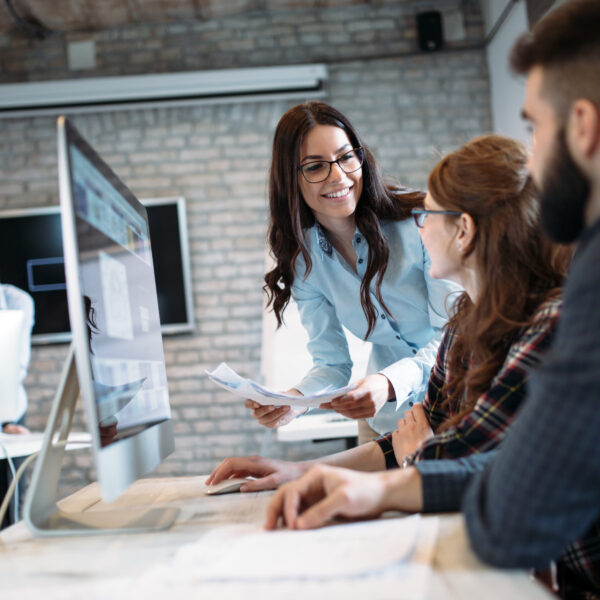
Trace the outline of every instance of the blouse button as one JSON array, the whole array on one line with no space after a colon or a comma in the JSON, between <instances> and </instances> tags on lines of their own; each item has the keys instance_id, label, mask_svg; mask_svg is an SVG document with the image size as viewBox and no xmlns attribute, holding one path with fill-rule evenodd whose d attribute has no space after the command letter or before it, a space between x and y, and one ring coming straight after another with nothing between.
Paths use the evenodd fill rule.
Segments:
<instances>
[{"instance_id":1,"label":"blouse button","mask_svg":"<svg viewBox=\"0 0 600 600\"><path fill-rule=\"evenodd\" d=\"M383 315L382 313L381 318L384 319L386 318L384 313Z\"/></svg>"},{"instance_id":2,"label":"blouse button","mask_svg":"<svg viewBox=\"0 0 600 600\"><path fill-rule=\"evenodd\" d=\"M355 241L357 242L355 243L359 243L361 242L361 238L360 236L356 236Z\"/></svg>"},{"instance_id":3,"label":"blouse button","mask_svg":"<svg viewBox=\"0 0 600 600\"><path fill-rule=\"evenodd\" d=\"M412 353L415 354L417 353L417 350L416 349L412 349Z\"/></svg>"},{"instance_id":4,"label":"blouse button","mask_svg":"<svg viewBox=\"0 0 600 600\"><path fill-rule=\"evenodd\" d=\"M365 261L361 258L358 259L358 264L361 264Z\"/></svg>"},{"instance_id":5,"label":"blouse button","mask_svg":"<svg viewBox=\"0 0 600 600\"><path fill-rule=\"evenodd\" d=\"M396 334L396 339L400 340L401 338L401 336L397 335Z\"/></svg>"}]
</instances>

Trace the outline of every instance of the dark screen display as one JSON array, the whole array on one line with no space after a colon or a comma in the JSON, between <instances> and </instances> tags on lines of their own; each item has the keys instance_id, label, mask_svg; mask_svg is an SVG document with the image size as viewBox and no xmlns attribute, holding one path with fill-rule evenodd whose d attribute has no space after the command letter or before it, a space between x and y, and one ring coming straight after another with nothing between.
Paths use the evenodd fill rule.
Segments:
<instances>
[{"instance_id":1,"label":"dark screen display","mask_svg":"<svg viewBox=\"0 0 600 600\"><path fill-rule=\"evenodd\" d=\"M0 214L0 282L12 284L29 292L35 301L35 315L34 336L66 333L70 332L68 309L67 304L60 213L55 212L4 217ZM161 326L184 325L190 323L186 302L186 291L182 253L181 230L177 202L147 206L150 235L154 260L154 272L157 288L160 320Z\"/></svg>"}]
</instances>

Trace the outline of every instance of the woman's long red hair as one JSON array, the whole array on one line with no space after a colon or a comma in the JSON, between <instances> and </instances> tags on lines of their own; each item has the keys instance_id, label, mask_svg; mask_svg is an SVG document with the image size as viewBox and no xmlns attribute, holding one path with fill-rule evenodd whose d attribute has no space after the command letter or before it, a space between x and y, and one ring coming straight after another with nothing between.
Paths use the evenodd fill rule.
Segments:
<instances>
[{"instance_id":1,"label":"woman's long red hair","mask_svg":"<svg viewBox=\"0 0 600 600\"><path fill-rule=\"evenodd\" d=\"M498 135L488 135L474 139L442 159L430 174L428 184L429 192L436 203L445 209L463 212L471 216L476 226L475 236L465 253L474 257L479 276L479 294L474 303L465 292L456 301L453 314L447 325L456 335L448 356L450 379L443 388L448 402L456 415L444 427L455 424L467 413L471 411L479 396L487 391L505 360L509 349L523 327L527 326L534 312L544 300L559 293L572 254L571 247L556 246L542 232L539 221L539 204L534 186L526 170L527 152L519 142Z\"/></svg>"}]
</instances>

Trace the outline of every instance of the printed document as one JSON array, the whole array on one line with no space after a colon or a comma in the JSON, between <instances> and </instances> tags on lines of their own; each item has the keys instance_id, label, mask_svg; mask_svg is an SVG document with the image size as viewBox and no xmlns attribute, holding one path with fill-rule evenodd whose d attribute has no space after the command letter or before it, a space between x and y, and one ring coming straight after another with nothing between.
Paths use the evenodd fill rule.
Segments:
<instances>
[{"instance_id":1,"label":"printed document","mask_svg":"<svg viewBox=\"0 0 600 600\"><path fill-rule=\"evenodd\" d=\"M214 591L220 600L247 598L266 600L345 600L351 598L377 598L395 600L426 600L431 578L433 553L437 537L438 519L415 516L379 519L365 522L337 524L311 531L280 530L267 532L254 525L244 524L223 525L194 542L181 547L170 562L150 567L135 583L135 591L143 597L147 591L152 598L163 592L169 597L183 597L193 589L197 597L208 598Z\"/></svg>"},{"instance_id":2,"label":"printed document","mask_svg":"<svg viewBox=\"0 0 600 600\"><path fill-rule=\"evenodd\" d=\"M335 398L354 388L355 384L336 389L324 391L314 395L306 396L299 396L271 391L254 381L240 376L225 363L221 363L218 367L211 372L207 371L208 377L222 387L243 398L253 400L262 405L289 405L299 407L316 407Z\"/></svg>"}]
</instances>

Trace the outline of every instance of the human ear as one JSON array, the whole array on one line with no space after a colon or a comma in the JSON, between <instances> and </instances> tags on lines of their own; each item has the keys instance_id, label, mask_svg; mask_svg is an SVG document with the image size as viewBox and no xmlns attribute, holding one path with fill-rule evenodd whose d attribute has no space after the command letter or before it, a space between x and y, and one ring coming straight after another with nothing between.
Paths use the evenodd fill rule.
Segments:
<instances>
[{"instance_id":1,"label":"human ear","mask_svg":"<svg viewBox=\"0 0 600 600\"><path fill-rule=\"evenodd\" d=\"M457 247L459 251L464 254L469 252L475 236L476 227L473 218L468 213L462 213L459 218L457 238Z\"/></svg>"},{"instance_id":2,"label":"human ear","mask_svg":"<svg viewBox=\"0 0 600 600\"><path fill-rule=\"evenodd\" d=\"M573 104L567 122L567 138L568 144L573 155L584 160L593 157L600 149L600 109L592 102L586 99L578 99Z\"/></svg>"}]
</instances>

